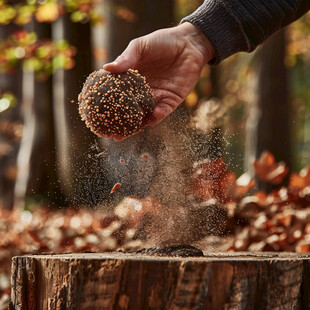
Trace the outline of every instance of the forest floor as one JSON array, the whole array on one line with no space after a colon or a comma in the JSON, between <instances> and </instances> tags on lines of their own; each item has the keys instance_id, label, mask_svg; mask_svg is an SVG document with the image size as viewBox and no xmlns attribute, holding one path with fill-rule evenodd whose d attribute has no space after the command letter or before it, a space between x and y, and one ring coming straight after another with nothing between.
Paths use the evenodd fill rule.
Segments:
<instances>
[{"instance_id":1,"label":"forest floor","mask_svg":"<svg viewBox=\"0 0 310 310\"><path fill-rule=\"evenodd\" d=\"M215 163L203 162L197 167L199 173L193 173L192 185L193 190L192 194L202 201L207 214L211 211L210 206L215 207L224 214L220 219L225 228L219 233L194 234L191 244L201 249L205 252L228 251L243 251L258 252L265 251L310 253L310 165L298 173L291 174L288 186L279 186L268 194L261 191L245 196L248 190L253 187L255 182L249 179L241 181L230 172L220 160ZM126 197L112 212L106 212L99 208L94 210L84 208L78 209L52 210L39 206L34 212L18 210L11 211L0 209L0 309L7 309L10 292L10 281L11 257L19 255L47 252L60 253L93 251L100 252L123 250L136 250L150 245L148 234L143 232L148 224L161 218L161 207L151 198ZM276 163L269 153L254 163L256 174L259 179L274 184L281 184L288 171L281 163ZM199 213L199 229L203 231L210 224L201 222L201 217ZM219 172L212 179L210 184L210 174L212 170Z\"/></svg>"}]
</instances>

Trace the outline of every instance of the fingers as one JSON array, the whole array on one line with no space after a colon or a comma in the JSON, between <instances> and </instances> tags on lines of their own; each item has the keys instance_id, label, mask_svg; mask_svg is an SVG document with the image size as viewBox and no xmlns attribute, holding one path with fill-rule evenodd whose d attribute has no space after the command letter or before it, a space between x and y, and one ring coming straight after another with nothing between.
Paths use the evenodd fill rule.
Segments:
<instances>
[{"instance_id":1,"label":"fingers","mask_svg":"<svg viewBox=\"0 0 310 310\"><path fill-rule=\"evenodd\" d=\"M119 73L127 71L129 68L133 68L138 61L140 60L141 56L140 45L141 45L140 41L143 39L135 39L130 42L128 46L122 54L119 57L118 56L114 62L103 65L103 69L108 71L112 73Z\"/></svg>"},{"instance_id":2,"label":"fingers","mask_svg":"<svg viewBox=\"0 0 310 310\"><path fill-rule=\"evenodd\" d=\"M157 104L155 108L154 108L152 120L146 125L148 126L154 126L158 124L165 118L174 111L174 108L170 105L166 103L161 103Z\"/></svg>"},{"instance_id":3,"label":"fingers","mask_svg":"<svg viewBox=\"0 0 310 310\"><path fill-rule=\"evenodd\" d=\"M154 109L152 118L148 123L146 126L154 126L158 124L165 118L174 111L175 108L170 105L166 103L158 103ZM113 139L115 142L119 142L122 141L127 138L123 136L114 136Z\"/></svg>"},{"instance_id":4,"label":"fingers","mask_svg":"<svg viewBox=\"0 0 310 310\"><path fill-rule=\"evenodd\" d=\"M175 93L168 91L163 90L161 89L153 88L154 96L155 94L156 105L154 108L152 118L148 124L149 126L153 126L159 123L176 109L180 103L184 100L181 96Z\"/></svg>"}]
</instances>

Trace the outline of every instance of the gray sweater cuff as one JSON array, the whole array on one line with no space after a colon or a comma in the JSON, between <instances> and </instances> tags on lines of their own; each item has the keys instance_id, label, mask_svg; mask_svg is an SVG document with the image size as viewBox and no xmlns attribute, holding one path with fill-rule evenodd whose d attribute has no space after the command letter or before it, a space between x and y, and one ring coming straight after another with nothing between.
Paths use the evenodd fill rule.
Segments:
<instances>
[{"instance_id":1,"label":"gray sweater cuff","mask_svg":"<svg viewBox=\"0 0 310 310\"><path fill-rule=\"evenodd\" d=\"M202 31L211 43L215 51L215 58L208 63L214 66L233 54L237 52L244 51L248 52L252 50L251 45L246 36L240 23L236 17L232 15L231 11L226 8L222 2L215 0L206 0L197 10L190 15L182 19L181 23L186 22L190 22Z\"/></svg>"}]
</instances>

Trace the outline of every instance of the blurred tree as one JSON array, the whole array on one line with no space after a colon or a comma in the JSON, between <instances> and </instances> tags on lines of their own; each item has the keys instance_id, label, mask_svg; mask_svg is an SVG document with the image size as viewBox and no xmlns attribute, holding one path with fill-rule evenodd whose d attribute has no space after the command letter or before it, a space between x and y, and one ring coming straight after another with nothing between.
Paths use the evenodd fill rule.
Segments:
<instances>
[{"instance_id":1,"label":"blurred tree","mask_svg":"<svg viewBox=\"0 0 310 310\"><path fill-rule=\"evenodd\" d=\"M57 149L58 171L63 189L69 202L77 205L84 204L95 205L105 194L105 180L100 164L100 159L96 159L95 152L100 153L95 147L97 138L85 125L80 118L77 105L70 101L76 101L86 78L93 71L93 67L91 35L91 25L89 22L83 23L72 23L69 16L65 15L58 19L53 26L53 36L54 40L66 39L68 42L76 47L77 51L75 58L75 66L70 70L58 70L54 75L54 108L56 137Z\"/></svg>"},{"instance_id":2,"label":"blurred tree","mask_svg":"<svg viewBox=\"0 0 310 310\"><path fill-rule=\"evenodd\" d=\"M76 107L70 101L76 98L86 77L92 70L90 34L90 22L100 21L100 18L93 9L93 1L66 1L62 3L52 0L48 0L43 2L29 1L21 3L17 1L5 1L0 4L0 11L4 14L0 19L0 24L8 25L1 27L5 29L15 24L23 26L33 33L21 32L10 39L7 32L2 38L7 40L3 46L6 50L1 51L1 65L6 71L22 61L24 70L18 77L23 76L23 100L22 111L24 122L23 136L18 158L17 180L15 186L16 206L23 207L26 200L30 198L36 201L47 201L62 205L67 203L61 191L61 187L67 190L66 194L71 197L76 197L80 182L77 176L81 167L87 166L90 170L91 163L87 163L86 149L90 149L92 135L81 122ZM71 58L75 49L62 39L67 37L77 46L76 67L67 73L65 71L75 66ZM14 181L9 184L10 192L5 186L1 187L6 190L6 196L10 193L12 207ZM51 75L57 68L63 68L54 79L57 89L53 93L53 80ZM51 22L55 22L53 26L55 42L50 41L52 29ZM5 72L4 78L6 82L8 72ZM53 96L56 98L54 107ZM56 144L58 152L54 151Z\"/></svg>"},{"instance_id":3,"label":"blurred tree","mask_svg":"<svg viewBox=\"0 0 310 310\"><path fill-rule=\"evenodd\" d=\"M107 47L108 57L108 61L114 60L127 46L130 41L135 38L149 33L158 29L172 26L174 18L173 17L174 11L173 0L146 0L142 1L134 0L128 0L125 5L123 0L107 0L108 6L111 11L109 15L107 24L108 38L109 43Z\"/></svg>"},{"instance_id":4,"label":"blurred tree","mask_svg":"<svg viewBox=\"0 0 310 310\"><path fill-rule=\"evenodd\" d=\"M23 103L22 107L24 122L24 130L18 157L18 171L15 189L15 200L16 206L24 207L25 200L31 198L44 202L47 200L50 202L61 203L60 195L60 191L57 180L55 153L54 119L53 114L52 78L50 74L41 72L37 73L33 70L23 72ZM35 32L39 40L43 39L46 40L51 40L51 24L47 23L39 23L34 20L25 26L26 30ZM41 49L41 53L44 53L44 45Z\"/></svg>"},{"instance_id":5,"label":"blurred tree","mask_svg":"<svg viewBox=\"0 0 310 310\"><path fill-rule=\"evenodd\" d=\"M21 122L21 112L20 114L21 106L20 104L21 100L21 83L22 81L21 68L20 64L10 69L10 72L0 72L0 94L2 105L7 103L6 107L0 106L0 123L0 127L10 128L10 130L5 132L0 131L0 157L0 206L9 209L13 209L14 197L14 187L16 175L16 163L19 146L19 141L14 132L14 126ZM0 41L4 40L20 27L13 24L8 24L0 27ZM7 94L11 97L4 96L2 95ZM19 1L11 1L16 3Z\"/></svg>"},{"instance_id":6,"label":"blurred tree","mask_svg":"<svg viewBox=\"0 0 310 310\"><path fill-rule=\"evenodd\" d=\"M76 104L69 102L76 100L87 75L93 70L92 62L91 21L97 21L102 19L95 13L93 1L66 1L60 5L57 1L49 0L41 3L37 2L14 3L5 1L0 10L5 13L6 18L0 20L4 24L14 23L20 25L26 25L25 29L33 31L37 36L30 35L29 47L25 46L22 61L26 70L23 74L24 78L23 87L23 113L25 124L21 149L19 153L18 177L15 188L17 201L21 207L25 199L30 198L44 200L48 199L60 204L66 204L59 190L58 183L60 182L68 202L80 204L95 204L106 195L104 178L101 160L96 159L97 148L96 143L97 138L90 132L80 120ZM121 1L112 1L105 4L109 11L110 21L108 26L109 50L110 59L116 57L126 46L131 39L163 27L171 26L173 18L173 10L172 1L145 1L141 3L132 0L125 7ZM66 65L69 60L65 58L69 51L64 49L63 56L48 40L52 34L54 42L65 39L76 47L77 52L74 66ZM47 53L46 58L39 56L48 50L56 51L53 57ZM53 79L49 76L58 68L63 68L55 73ZM53 22L52 29L49 23ZM55 155L55 145L57 150Z\"/></svg>"},{"instance_id":7,"label":"blurred tree","mask_svg":"<svg viewBox=\"0 0 310 310\"><path fill-rule=\"evenodd\" d=\"M286 33L288 41L287 47L287 51L285 59L285 63L289 69L290 77L290 85L292 89L292 106L295 118L294 139L294 165L295 171L299 170L310 162L310 116L310 78L309 80L310 72L310 12L294 23L287 29Z\"/></svg>"},{"instance_id":8,"label":"blurred tree","mask_svg":"<svg viewBox=\"0 0 310 310\"><path fill-rule=\"evenodd\" d=\"M277 161L284 161L287 166L291 168L292 161L291 142L291 109L287 77L287 72L284 61L285 57L285 41L284 30L273 36L264 44L259 52L259 61L257 93L257 100L256 104L250 113L253 113L251 117L251 130L248 132L250 144L247 145L248 149L248 157L252 160L259 157L263 151L267 150L273 154ZM258 185L260 189L269 190L272 188L268 185L259 181Z\"/></svg>"},{"instance_id":9,"label":"blurred tree","mask_svg":"<svg viewBox=\"0 0 310 310\"><path fill-rule=\"evenodd\" d=\"M106 39L107 60L114 60L134 37L143 35L159 28L171 26L174 19L178 21L201 4L203 0L146 0L142 1L134 0L111 0L21 1L10 0L0 2L0 39L6 39L9 44L0 46L1 69L7 60L3 61L3 55L11 57L13 76L7 72L0 76L0 90L13 92L19 103L21 95L21 74L17 74L21 61L25 70L30 68L32 72L25 72L23 84L25 127L23 142L23 149L20 153L19 178L16 190L22 203L25 194L35 198L48 198L59 204L66 204L65 200L57 188L59 182L70 202L95 204L105 197L111 184L105 180L105 172L102 168L103 161L95 155L100 151L96 146L97 139L84 125L79 118L76 105L69 101L76 100L86 76L93 70L92 52L98 55L97 51L92 51L91 32L91 22L102 21L102 17L97 14L95 3L103 4L108 15L104 35ZM285 160L289 166L291 159L289 144L290 139L289 124L289 103L285 67L283 63L284 55L284 34L276 36L267 43L260 54L261 64L259 75L258 97L254 119L258 122L250 136L251 146L249 152L253 159L263 150L267 149L275 154L277 160ZM16 156L18 145L17 137L10 157L2 155L4 147L0 150L0 203L10 208L12 204ZM206 69L203 91L199 87L191 95L191 101L196 105L200 96L215 97L222 97L218 69ZM309 59L309 38L300 36L297 40L295 31L290 47L290 57L285 60L295 70ZM227 83L230 93L227 97L234 100L237 106L247 102L242 82L230 78L227 73ZM20 104L1 113L0 105L0 134L2 128L15 127L11 120L20 120ZM300 107L309 112L309 88L303 76L294 80L299 92L296 102L307 102ZM28 30L34 29L38 35L21 33L13 41L9 36L16 25L27 25ZM146 145L149 132L133 137L127 142L133 149L138 145ZM75 63L71 60L75 50L62 40L58 45L57 41L65 39L78 48ZM308 34L310 17L300 24L304 32L303 36ZM309 130L306 113L300 112L304 118L305 139ZM238 56L234 58L243 72L248 65L246 60L242 66L238 60L246 57ZM120 147L112 141L104 141L104 147ZM235 120L237 130L242 127L240 117ZM51 26L45 23L52 23L52 36L55 41L45 40L51 36ZM0 93L0 101L5 94L13 102L11 94ZM55 73L53 79L47 77L58 68L63 68ZM10 120L9 125L2 126L2 120ZM221 141L210 137L210 142ZM214 150L218 149L218 144L214 143ZM222 136L221 132L217 130L216 135ZM106 55L106 51L102 49L100 53ZM112 168L110 177L115 172ZM5 96L4 105L8 102ZM3 134L0 143L5 139ZM209 154L211 149L204 151Z\"/></svg>"}]
</instances>

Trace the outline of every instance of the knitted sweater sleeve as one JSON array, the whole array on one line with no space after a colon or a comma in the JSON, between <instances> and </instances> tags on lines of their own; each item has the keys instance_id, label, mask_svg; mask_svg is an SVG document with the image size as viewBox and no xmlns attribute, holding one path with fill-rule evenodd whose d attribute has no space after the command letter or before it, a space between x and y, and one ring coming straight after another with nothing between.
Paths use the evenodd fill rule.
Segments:
<instances>
[{"instance_id":1,"label":"knitted sweater sleeve","mask_svg":"<svg viewBox=\"0 0 310 310\"><path fill-rule=\"evenodd\" d=\"M251 52L259 45L275 32L281 29L295 20L310 10L310 0L205 0L203 4L194 12L190 15L184 18L181 22L187 21L193 24L201 30L209 40L213 46L216 57L209 63L215 65L235 53L241 51Z\"/></svg>"}]
</instances>

